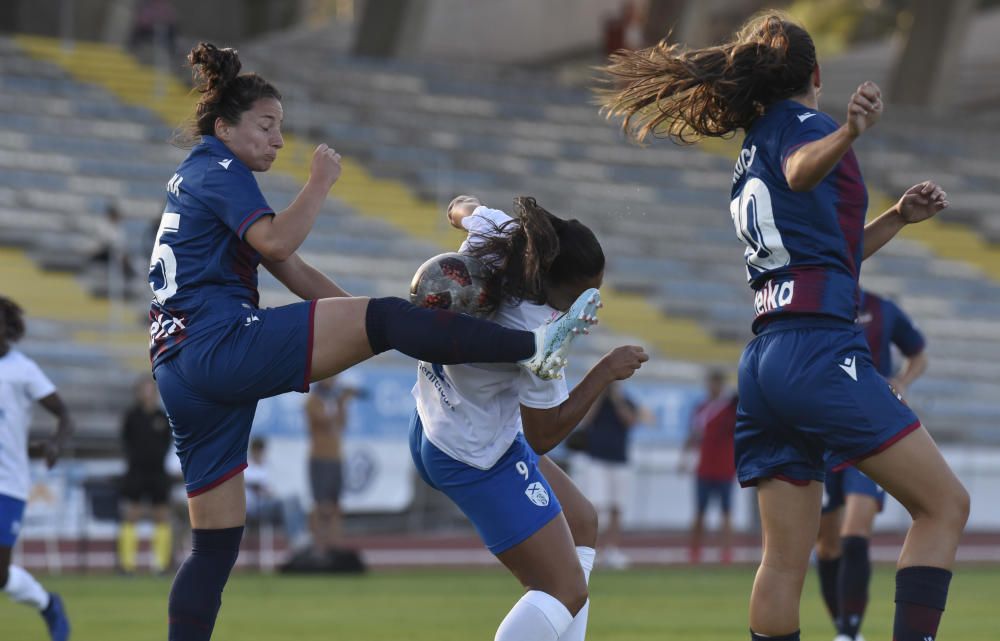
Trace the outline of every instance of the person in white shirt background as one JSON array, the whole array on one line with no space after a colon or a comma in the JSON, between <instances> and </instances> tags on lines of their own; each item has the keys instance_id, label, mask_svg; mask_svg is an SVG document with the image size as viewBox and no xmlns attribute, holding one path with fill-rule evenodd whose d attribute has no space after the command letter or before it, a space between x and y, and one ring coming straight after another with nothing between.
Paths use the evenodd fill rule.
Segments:
<instances>
[{"instance_id":1,"label":"person in white shirt background","mask_svg":"<svg viewBox=\"0 0 1000 641\"><path fill-rule=\"evenodd\" d=\"M420 361L413 393L417 403L410 434L411 454L422 479L451 498L472 522L484 543L524 586L526 592L500 623L495 641L583 641L589 608L588 578L594 562L598 514L569 478L545 455L571 432L603 390L614 381L630 378L648 357L640 346L621 346L606 354L570 392L563 378L546 380L504 364L441 365ZM595 234L578 221L557 218L526 196L514 199L516 218L484 206L474 197L455 198L448 210L449 224L470 234L459 250L477 257L492 269L488 288L499 305L491 319L509 328L526 328L558 318L583 291L601 286L605 259Z\"/></svg>"},{"instance_id":2,"label":"person in white shirt background","mask_svg":"<svg viewBox=\"0 0 1000 641\"><path fill-rule=\"evenodd\" d=\"M55 465L74 427L72 420L54 385L35 363L12 345L23 337L26 329L22 310L14 301L0 296L0 585L12 600L36 609L43 617L52 641L67 641L70 633L69 621L60 596L46 591L38 581L22 567L12 564L12 552L18 536L30 488L29 455L44 456L49 469ZM27 444L32 411L36 402L59 419L56 433L46 441Z\"/></svg>"}]
</instances>

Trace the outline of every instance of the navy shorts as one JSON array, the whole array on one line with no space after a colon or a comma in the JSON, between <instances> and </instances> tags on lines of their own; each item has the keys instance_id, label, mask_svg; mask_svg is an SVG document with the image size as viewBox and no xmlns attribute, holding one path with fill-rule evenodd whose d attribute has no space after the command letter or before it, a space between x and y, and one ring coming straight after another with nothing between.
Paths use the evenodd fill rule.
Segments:
<instances>
[{"instance_id":1,"label":"navy shorts","mask_svg":"<svg viewBox=\"0 0 1000 641\"><path fill-rule=\"evenodd\" d=\"M731 499L733 483L732 480L723 480L725 481L698 478L696 481L696 509L698 513L704 513L713 499L719 503L720 508L723 513L729 513L731 506Z\"/></svg>"},{"instance_id":2,"label":"navy shorts","mask_svg":"<svg viewBox=\"0 0 1000 641\"><path fill-rule=\"evenodd\" d=\"M260 399L292 391L306 392L309 388L315 300L274 308L245 310L216 328L188 338L172 357L156 366L154 373L173 433L188 496L201 494L240 473L246 466L249 437L257 403Z\"/></svg>"},{"instance_id":3,"label":"navy shorts","mask_svg":"<svg viewBox=\"0 0 1000 641\"><path fill-rule=\"evenodd\" d=\"M828 467L836 471L883 450L920 426L919 420L875 368L862 330L854 324L833 319L797 317L772 321L745 349L739 364L739 399L735 440L738 479L743 486L755 485L759 479L776 478L803 485L813 481L823 481Z\"/></svg>"},{"instance_id":4,"label":"navy shorts","mask_svg":"<svg viewBox=\"0 0 1000 641\"><path fill-rule=\"evenodd\" d=\"M420 475L429 485L447 495L469 519L490 551L497 555L523 542L561 513L561 506L547 481L538 468L538 457L520 433L505 454L489 470L483 470L455 460L433 445L426 437L419 415L415 411L410 428L410 447L413 460Z\"/></svg>"},{"instance_id":5,"label":"navy shorts","mask_svg":"<svg viewBox=\"0 0 1000 641\"><path fill-rule=\"evenodd\" d=\"M856 468L852 466L845 469L828 473L825 482L825 494L822 512L827 513L843 506L847 495L852 494L858 494L868 496L876 500L880 512L884 508L885 492L881 487Z\"/></svg>"},{"instance_id":6,"label":"navy shorts","mask_svg":"<svg viewBox=\"0 0 1000 641\"><path fill-rule=\"evenodd\" d=\"M25 501L5 495L0 495L0 547L12 548L16 542L21 528L23 516L26 505Z\"/></svg>"}]
</instances>

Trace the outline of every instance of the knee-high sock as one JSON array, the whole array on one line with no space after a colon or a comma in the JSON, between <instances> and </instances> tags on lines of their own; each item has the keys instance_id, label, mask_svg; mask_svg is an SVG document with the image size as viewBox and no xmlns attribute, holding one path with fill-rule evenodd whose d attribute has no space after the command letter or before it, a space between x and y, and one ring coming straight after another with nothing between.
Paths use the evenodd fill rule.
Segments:
<instances>
[{"instance_id":1,"label":"knee-high sock","mask_svg":"<svg viewBox=\"0 0 1000 641\"><path fill-rule=\"evenodd\" d=\"M560 641L584 641L588 622L590 601L588 599L584 605L576 615L567 630L559 637ZM587 582L589 585L589 580L594 564L596 553L594 548L585 546L577 546L576 551Z\"/></svg>"},{"instance_id":2,"label":"knee-high sock","mask_svg":"<svg viewBox=\"0 0 1000 641\"><path fill-rule=\"evenodd\" d=\"M366 329L372 351L377 354L394 349L414 358L436 364L455 364L477 362L518 362L532 357L536 351L535 336L531 331L513 330L488 321L446 311L419 308L400 298L371 298L366 311Z\"/></svg>"},{"instance_id":3,"label":"knee-high sock","mask_svg":"<svg viewBox=\"0 0 1000 641\"><path fill-rule=\"evenodd\" d=\"M573 614L556 598L544 592L532 590L527 592L514 606L500 624L495 637L495 641L557 641L573 621Z\"/></svg>"},{"instance_id":4,"label":"knee-high sock","mask_svg":"<svg viewBox=\"0 0 1000 641\"><path fill-rule=\"evenodd\" d=\"M945 606L952 573L945 569L922 566L914 566L901 569L896 573L896 608L893 632L893 641L934 641Z\"/></svg>"},{"instance_id":5,"label":"knee-high sock","mask_svg":"<svg viewBox=\"0 0 1000 641\"><path fill-rule=\"evenodd\" d=\"M138 538L136 524L128 522L123 522L119 528L118 543L118 558L121 569L127 572L134 572L137 566L138 544Z\"/></svg>"},{"instance_id":6,"label":"knee-high sock","mask_svg":"<svg viewBox=\"0 0 1000 641\"><path fill-rule=\"evenodd\" d=\"M8 580L3 589L13 601L33 607L39 611L44 610L48 607L50 600L49 594L33 576L21 567L11 564L8 568Z\"/></svg>"},{"instance_id":7,"label":"knee-high sock","mask_svg":"<svg viewBox=\"0 0 1000 641\"><path fill-rule=\"evenodd\" d=\"M843 554L840 566L838 585L839 605L838 632L852 638L857 636L868 603L871 568L869 553L869 541L866 537L851 536L841 538Z\"/></svg>"},{"instance_id":8,"label":"knee-high sock","mask_svg":"<svg viewBox=\"0 0 1000 641\"><path fill-rule=\"evenodd\" d=\"M152 539L153 559L153 566L156 571L161 572L170 567L173 555L172 540L172 531L169 523L159 523L155 525Z\"/></svg>"},{"instance_id":9,"label":"knee-high sock","mask_svg":"<svg viewBox=\"0 0 1000 641\"><path fill-rule=\"evenodd\" d=\"M192 532L192 552L179 569L174 581L169 598L169 641L206 641L210 639L221 603L222 592L237 558L244 528L240 527L210 530L196 528Z\"/></svg>"},{"instance_id":10,"label":"knee-high sock","mask_svg":"<svg viewBox=\"0 0 1000 641\"><path fill-rule=\"evenodd\" d=\"M841 556L833 559L817 559L817 571L819 578L822 596L835 627L839 629L839 622L840 602L838 596L838 583L841 560Z\"/></svg>"}]
</instances>

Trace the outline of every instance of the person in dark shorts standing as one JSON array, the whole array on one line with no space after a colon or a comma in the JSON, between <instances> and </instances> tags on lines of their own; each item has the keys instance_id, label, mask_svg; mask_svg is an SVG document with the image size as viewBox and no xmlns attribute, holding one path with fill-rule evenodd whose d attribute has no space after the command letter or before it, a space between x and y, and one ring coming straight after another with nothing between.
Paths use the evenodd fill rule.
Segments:
<instances>
[{"instance_id":1,"label":"person in dark shorts standing","mask_svg":"<svg viewBox=\"0 0 1000 641\"><path fill-rule=\"evenodd\" d=\"M137 523L143 511L143 504L148 503L154 523L152 546L153 557L152 568L157 574L166 571L172 563L172 541L168 502L171 485L171 480L165 468L165 458L171 446L171 433L167 417L161 407L154 381L144 376L137 383L135 389L136 399L125 415L122 428L122 444L128 468L121 484L121 494L124 500L123 518L119 534L118 545L119 564L123 572L132 573L137 568L138 545Z\"/></svg>"},{"instance_id":2,"label":"person in dark shorts standing","mask_svg":"<svg viewBox=\"0 0 1000 641\"><path fill-rule=\"evenodd\" d=\"M309 480L315 506L309 520L315 551L322 556L329 554L337 545L341 534L341 521L340 500L343 484L342 436L347 423L347 406L350 399L359 395L360 390L344 375L323 380L313 384L306 405L310 437Z\"/></svg>"}]
</instances>

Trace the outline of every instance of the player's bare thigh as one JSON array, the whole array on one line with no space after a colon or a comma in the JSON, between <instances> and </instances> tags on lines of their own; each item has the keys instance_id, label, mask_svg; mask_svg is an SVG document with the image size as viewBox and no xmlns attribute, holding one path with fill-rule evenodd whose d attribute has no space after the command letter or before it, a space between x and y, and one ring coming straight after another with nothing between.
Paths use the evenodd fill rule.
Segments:
<instances>
[{"instance_id":1,"label":"player's bare thigh","mask_svg":"<svg viewBox=\"0 0 1000 641\"><path fill-rule=\"evenodd\" d=\"M347 297L322 299L317 301L314 318L311 366L311 381L320 380L340 372L373 356L366 330L366 316L369 298L365 297Z\"/></svg>"},{"instance_id":2,"label":"player's bare thigh","mask_svg":"<svg viewBox=\"0 0 1000 641\"><path fill-rule=\"evenodd\" d=\"M246 501L244 475L242 472L204 493L188 498L189 514L192 528L199 529L222 529L243 526L246 520Z\"/></svg>"}]
</instances>

